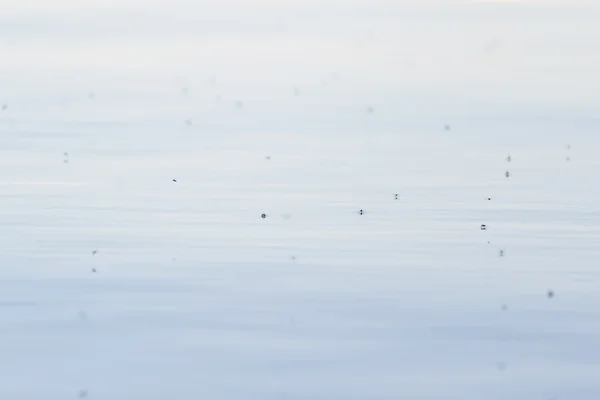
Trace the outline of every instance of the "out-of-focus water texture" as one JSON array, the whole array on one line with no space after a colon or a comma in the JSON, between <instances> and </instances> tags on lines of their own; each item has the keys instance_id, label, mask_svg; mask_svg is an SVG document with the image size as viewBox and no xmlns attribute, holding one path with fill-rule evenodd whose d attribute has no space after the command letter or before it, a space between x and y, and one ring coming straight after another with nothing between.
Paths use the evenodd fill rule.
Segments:
<instances>
[{"instance_id":1,"label":"out-of-focus water texture","mask_svg":"<svg viewBox=\"0 0 600 400\"><path fill-rule=\"evenodd\" d=\"M597 400L600 396L600 156L600 24L600 4L595 1L462 1L120 0L21 0L0 4L0 396L12 400L88 398L98 400L228 399L324 399Z\"/></svg>"}]
</instances>

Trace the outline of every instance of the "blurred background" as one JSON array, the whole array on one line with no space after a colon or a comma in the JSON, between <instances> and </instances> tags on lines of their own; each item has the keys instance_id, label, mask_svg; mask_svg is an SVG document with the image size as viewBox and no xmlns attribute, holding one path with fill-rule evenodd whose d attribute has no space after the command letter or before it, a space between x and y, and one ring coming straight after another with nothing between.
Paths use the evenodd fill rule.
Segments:
<instances>
[{"instance_id":1,"label":"blurred background","mask_svg":"<svg viewBox=\"0 0 600 400\"><path fill-rule=\"evenodd\" d=\"M217 1L156 0L0 1L0 398L15 400L87 398L92 399L484 399L597 400L600 395L600 327L598 323L600 234L598 135L600 98L600 4L592 1L225 0Z\"/></svg>"}]
</instances>

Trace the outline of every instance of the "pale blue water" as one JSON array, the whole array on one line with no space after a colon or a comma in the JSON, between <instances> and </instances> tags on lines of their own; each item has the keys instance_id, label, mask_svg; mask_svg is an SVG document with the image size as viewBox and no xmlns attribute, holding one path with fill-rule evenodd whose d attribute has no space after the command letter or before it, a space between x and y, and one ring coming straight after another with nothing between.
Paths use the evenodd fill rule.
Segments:
<instances>
[{"instance_id":1,"label":"pale blue water","mask_svg":"<svg viewBox=\"0 0 600 400\"><path fill-rule=\"evenodd\" d=\"M12 56L1 68L0 155L0 399L84 399L546 399L595 400L600 394L599 276L600 228L597 96L596 57L581 47L594 41L593 4L534 6L480 5L405 2L409 22L399 5L356 2L340 15L332 2L298 4L261 2L253 7L239 3L198 5L180 0L172 9L157 1L144 7L134 0L95 11L65 0L54 10L29 1L5 7L3 48ZM546 29L544 47L534 27ZM569 58L555 55L567 46ZM314 17L319 9L331 22ZM73 18L61 23L60 12ZM528 21L515 16L536 14ZM195 28L204 19L214 23Z\"/></svg>"}]
</instances>

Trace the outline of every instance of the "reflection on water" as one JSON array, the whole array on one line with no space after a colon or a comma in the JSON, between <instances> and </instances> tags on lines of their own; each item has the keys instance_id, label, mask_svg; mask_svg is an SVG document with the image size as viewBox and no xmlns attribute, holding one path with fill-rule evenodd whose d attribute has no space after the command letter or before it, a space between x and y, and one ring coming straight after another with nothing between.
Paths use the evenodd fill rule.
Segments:
<instances>
[{"instance_id":1,"label":"reflection on water","mask_svg":"<svg viewBox=\"0 0 600 400\"><path fill-rule=\"evenodd\" d=\"M565 33L565 18L589 34L596 25L581 6L544 6L545 14L523 7L524 21L510 19L510 31L496 31L509 14L489 14L484 7L448 3L441 11L421 2L395 4L353 2L343 14L332 1L270 4L211 3L199 12L195 3L177 0L174 7L160 7L127 0L109 10L93 0L94 13L67 0L31 11L28 0L7 7L1 16L0 51L10 55L0 68L0 398L13 399L383 399L597 399L600 339L598 322L600 233L598 123L590 109L597 101L594 58L575 45L556 61L556 40L591 42L600 35ZM528 27L545 34L542 47Z\"/></svg>"}]
</instances>

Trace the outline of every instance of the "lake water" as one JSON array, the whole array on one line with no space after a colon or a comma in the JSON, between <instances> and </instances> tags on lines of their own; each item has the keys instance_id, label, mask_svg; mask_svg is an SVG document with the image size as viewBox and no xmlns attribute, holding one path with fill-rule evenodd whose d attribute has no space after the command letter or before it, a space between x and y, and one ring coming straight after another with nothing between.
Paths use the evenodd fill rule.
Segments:
<instances>
[{"instance_id":1,"label":"lake water","mask_svg":"<svg viewBox=\"0 0 600 400\"><path fill-rule=\"evenodd\" d=\"M600 122L592 107L567 107L555 101L514 103L465 88L466 94L451 88L406 89L388 88L375 63L315 78L312 70L332 68L326 51L316 56L322 65L303 68L290 60L290 79L278 69L240 72L229 62L245 58L230 46L221 58L197 76L190 72L197 60L184 68L185 79L168 65L148 73L130 54L114 51L126 60L93 59L111 70L96 77L87 48L74 59L46 59L47 70L33 76L40 53L17 53L0 79L6 90L0 120L0 398L13 400L86 398L111 400L208 399L547 399L594 400L600 397L600 277L597 260L600 256L600 160L597 155ZM29 23L60 36L51 42L56 53L74 46L68 34L88 29L71 23L47 27L15 5L15 27ZM389 41L376 42L360 54L383 55ZM219 62L229 65L216 80L209 76ZM97 45L99 54L110 54L110 48ZM200 33L184 31L181 37L192 38ZM22 40L33 49L42 42ZM161 46L157 55L172 56ZM393 19L379 27L392 29ZM124 18L114 29L125 28ZM121 47L134 51L129 41Z\"/></svg>"}]
</instances>

